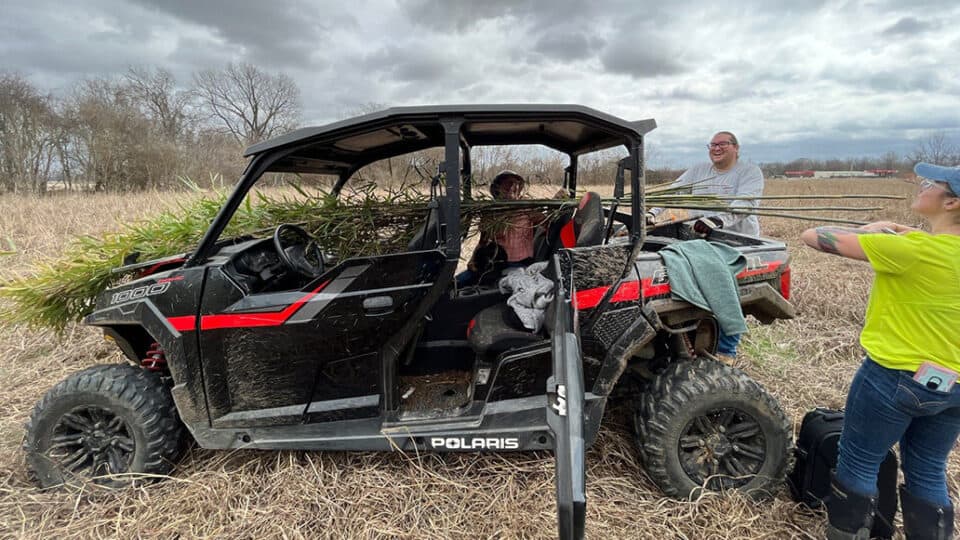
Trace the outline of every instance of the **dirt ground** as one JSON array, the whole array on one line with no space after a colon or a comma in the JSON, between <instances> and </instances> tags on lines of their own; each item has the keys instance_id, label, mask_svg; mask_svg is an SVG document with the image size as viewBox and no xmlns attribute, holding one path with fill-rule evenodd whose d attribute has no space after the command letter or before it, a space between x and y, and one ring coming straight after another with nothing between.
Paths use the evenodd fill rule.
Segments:
<instances>
[{"instance_id":1,"label":"dirt ground","mask_svg":"<svg viewBox=\"0 0 960 540\"><path fill-rule=\"evenodd\" d=\"M0 471L0 537L33 538L145 537L260 538L538 538L556 535L552 458L549 453L419 455L392 453L346 453L189 450L169 480L117 491L93 488L79 492L40 492L27 479L21 447L24 421L41 394L66 375L93 364L122 361L120 354L95 331L74 325L61 336L20 326L0 325ZM805 411L817 405L839 406L862 354L857 342L872 274L867 264L822 254L800 246L798 236L807 223L774 218L761 218L764 235L786 241L791 246L793 295L800 317L766 326L753 323L742 344L742 367L779 399L797 426ZM707 495L693 502L664 499L639 466L626 409L613 406L587 459L587 536L592 538L723 539L822 538L824 516L800 509L783 490L773 501L756 504L735 496ZM0 279L25 271L31 261L58 253L71 236L117 229L117 223L148 215L176 203L177 194L151 193L136 195L65 195L43 198L0 196L0 251L13 248L17 254L0 257ZM768 180L766 194L874 193L912 195L916 187L898 180L844 180ZM912 224L907 201L884 201L885 210L847 216L865 220L890 219ZM950 491L956 496L960 488L960 453L955 452L949 464Z\"/></svg>"}]
</instances>

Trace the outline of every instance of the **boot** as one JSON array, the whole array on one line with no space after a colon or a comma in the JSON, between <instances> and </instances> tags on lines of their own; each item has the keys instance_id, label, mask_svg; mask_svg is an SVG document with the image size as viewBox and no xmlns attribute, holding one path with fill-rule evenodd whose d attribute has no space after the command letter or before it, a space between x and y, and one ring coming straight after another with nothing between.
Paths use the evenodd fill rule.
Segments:
<instances>
[{"instance_id":1,"label":"boot","mask_svg":"<svg viewBox=\"0 0 960 540\"><path fill-rule=\"evenodd\" d=\"M829 522L826 531L827 540L869 540L874 519L874 513L877 498L860 494L847 489L835 479L835 475L831 474L831 493L823 499L827 509Z\"/></svg>"},{"instance_id":2,"label":"boot","mask_svg":"<svg viewBox=\"0 0 960 540\"><path fill-rule=\"evenodd\" d=\"M918 498L910 494L902 484L899 489L903 516L904 530L907 540L950 540L953 536L954 512L952 506L944 507Z\"/></svg>"}]
</instances>

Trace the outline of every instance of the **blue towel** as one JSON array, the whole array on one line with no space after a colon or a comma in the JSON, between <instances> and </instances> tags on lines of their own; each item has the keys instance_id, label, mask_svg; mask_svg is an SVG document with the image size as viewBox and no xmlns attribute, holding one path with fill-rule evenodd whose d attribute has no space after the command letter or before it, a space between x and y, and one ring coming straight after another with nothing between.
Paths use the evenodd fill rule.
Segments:
<instances>
[{"instance_id":1,"label":"blue towel","mask_svg":"<svg viewBox=\"0 0 960 540\"><path fill-rule=\"evenodd\" d=\"M685 301L713 313L722 332L728 335L741 334L747 330L739 299L739 290L735 276L746 266L746 259L738 250L723 244L698 239L672 244L658 251L664 262L671 289L672 297Z\"/></svg>"}]
</instances>

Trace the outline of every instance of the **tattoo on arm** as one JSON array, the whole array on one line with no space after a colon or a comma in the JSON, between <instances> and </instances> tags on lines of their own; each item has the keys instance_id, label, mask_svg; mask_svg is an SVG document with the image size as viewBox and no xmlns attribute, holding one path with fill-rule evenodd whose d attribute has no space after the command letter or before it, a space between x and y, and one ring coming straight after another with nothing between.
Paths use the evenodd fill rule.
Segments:
<instances>
[{"instance_id":1,"label":"tattoo on arm","mask_svg":"<svg viewBox=\"0 0 960 540\"><path fill-rule=\"evenodd\" d=\"M851 234L858 235L867 233L867 231L857 229L842 227L819 227L815 229L817 236L818 249L826 253L839 254L839 250L837 244L839 240L838 235Z\"/></svg>"}]
</instances>

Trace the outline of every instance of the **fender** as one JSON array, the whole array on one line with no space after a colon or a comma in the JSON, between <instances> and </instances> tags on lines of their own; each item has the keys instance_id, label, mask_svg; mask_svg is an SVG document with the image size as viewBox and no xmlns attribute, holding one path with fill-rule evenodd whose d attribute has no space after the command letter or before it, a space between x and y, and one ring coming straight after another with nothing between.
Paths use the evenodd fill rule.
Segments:
<instances>
[{"instance_id":1,"label":"fender","mask_svg":"<svg viewBox=\"0 0 960 540\"><path fill-rule=\"evenodd\" d=\"M139 364L144 351L137 350L138 344L129 340L123 329L136 325L163 348L173 383L171 391L182 420L192 431L197 424L209 425L210 421L208 414L199 352L195 332L181 332L173 326L164 311L182 315L182 309L194 309L197 304L202 285L205 280L206 269L201 267L156 275L105 291L97 298L96 309L83 320L85 325L103 327L105 335L114 339L124 354L132 361ZM119 299L130 298L124 302Z\"/></svg>"},{"instance_id":2,"label":"fender","mask_svg":"<svg viewBox=\"0 0 960 540\"><path fill-rule=\"evenodd\" d=\"M660 323L659 318L654 310L647 305L640 309L643 316L636 317L632 323L627 329L610 347L604 359L592 391L596 394L606 396L610 394L625 369L630 358L656 337Z\"/></svg>"}]
</instances>

